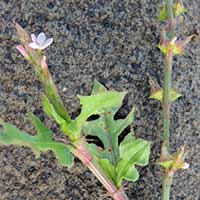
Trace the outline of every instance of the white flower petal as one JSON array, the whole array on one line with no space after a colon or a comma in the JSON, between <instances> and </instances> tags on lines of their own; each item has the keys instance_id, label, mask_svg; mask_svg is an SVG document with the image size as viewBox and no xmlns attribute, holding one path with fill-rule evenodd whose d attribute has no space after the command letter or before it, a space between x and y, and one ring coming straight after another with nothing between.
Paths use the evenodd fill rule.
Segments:
<instances>
[{"instance_id":1,"label":"white flower petal","mask_svg":"<svg viewBox=\"0 0 200 200\"><path fill-rule=\"evenodd\" d=\"M37 43L37 39L35 35L36 34L31 34L31 38L33 43Z\"/></svg>"},{"instance_id":2,"label":"white flower petal","mask_svg":"<svg viewBox=\"0 0 200 200\"><path fill-rule=\"evenodd\" d=\"M188 163L184 163L182 169L188 169L190 166Z\"/></svg>"},{"instance_id":3,"label":"white flower petal","mask_svg":"<svg viewBox=\"0 0 200 200\"><path fill-rule=\"evenodd\" d=\"M30 47L33 49L40 49L40 45L39 47L36 43L33 42L29 44L29 48Z\"/></svg>"},{"instance_id":4,"label":"white flower petal","mask_svg":"<svg viewBox=\"0 0 200 200\"><path fill-rule=\"evenodd\" d=\"M45 43L46 37L44 33L43 32L41 33L37 36L37 43L41 46Z\"/></svg>"},{"instance_id":5,"label":"white flower petal","mask_svg":"<svg viewBox=\"0 0 200 200\"><path fill-rule=\"evenodd\" d=\"M52 41L53 43L53 38L50 38L49 40L48 38L42 46L41 49L45 49L46 48L50 45L51 45Z\"/></svg>"}]
</instances>

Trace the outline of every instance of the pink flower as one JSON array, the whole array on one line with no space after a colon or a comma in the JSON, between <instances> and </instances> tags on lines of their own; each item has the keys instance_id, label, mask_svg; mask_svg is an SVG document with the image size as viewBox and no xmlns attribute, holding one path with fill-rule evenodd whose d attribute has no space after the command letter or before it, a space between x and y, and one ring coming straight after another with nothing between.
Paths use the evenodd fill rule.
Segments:
<instances>
[{"instance_id":1,"label":"pink flower","mask_svg":"<svg viewBox=\"0 0 200 200\"><path fill-rule=\"evenodd\" d=\"M36 37L35 34L31 34L31 37L32 41L29 45L29 47L31 47L33 49L38 49L42 50L46 48L53 42L53 38L48 39L47 40L45 35L43 32L41 33Z\"/></svg>"}]
</instances>

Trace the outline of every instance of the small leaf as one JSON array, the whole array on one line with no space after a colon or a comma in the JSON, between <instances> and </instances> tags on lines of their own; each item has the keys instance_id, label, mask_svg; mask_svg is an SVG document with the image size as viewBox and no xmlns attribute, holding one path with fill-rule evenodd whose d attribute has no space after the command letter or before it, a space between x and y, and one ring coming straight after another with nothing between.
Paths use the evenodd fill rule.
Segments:
<instances>
[{"instance_id":1,"label":"small leaf","mask_svg":"<svg viewBox=\"0 0 200 200\"><path fill-rule=\"evenodd\" d=\"M166 55L168 53L169 49L172 49L173 53L173 55L179 55L183 54L183 50L180 46L175 43L174 44L170 44L170 48L168 44L164 45L157 45L157 46L160 50L162 53Z\"/></svg>"},{"instance_id":2,"label":"small leaf","mask_svg":"<svg viewBox=\"0 0 200 200\"><path fill-rule=\"evenodd\" d=\"M54 108L54 107L50 102L47 96L45 95L43 95L42 99L44 112L50 117L53 117L55 120L60 126L61 130L65 133L67 133L65 134L71 138L72 136L73 138L73 135L70 129L69 128L69 123L67 123L65 119L64 119L58 114Z\"/></svg>"},{"instance_id":3,"label":"small leaf","mask_svg":"<svg viewBox=\"0 0 200 200\"><path fill-rule=\"evenodd\" d=\"M171 89L171 102L173 102L177 99L182 96L180 93L173 89Z\"/></svg>"},{"instance_id":4,"label":"small leaf","mask_svg":"<svg viewBox=\"0 0 200 200\"><path fill-rule=\"evenodd\" d=\"M187 11L180 2L178 2L174 4L174 16L176 17L184 13L184 12L188 12Z\"/></svg>"},{"instance_id":5,"label":"small leaf","mask_svg":"<svg viewBox=\"0 0 200 200\"><path fill-rule=\"evenodd\" d=\"M173 164L173 160L167 160L169 161L162 162L158 162L159 165L166 169L169 169Z\"/></svg>"},{"instance_id":6,"label":"small leaf","mask_svg":"<svg viewBox=\"0 0 200 200\"><path fill-rule=\"evenodd\" d=\"M174 4L173 7L174 17L177 17L185 12L187 12L187 11L182 5L180 2L178 2ZM159 19L160 21L164 21L167 20L167 7L168 6L164 5L161 10L159 14L158 20Z\"/></svg>"},{"instance_id":7,"label":"small leaf","mask_svg":"<svg viewBox=\"0 0 200 200\"><path fill-rule=\"evenodd\" d=\"M160 50L162 53L166 55L167 53L167 46L165 45L157 45L157 46Z\"/></svg>"},{"instance_id":8,"label":"small leaf","mask_svg":"<svg viewBox=\"0 0 200 200\"><path fill-rule=\"evenodd\" d=\"M166 5L164 5L159 14L158 20L159 19L161 21L165 21L167 18L167 9Z\"/></svg>"},{"instance_id":9,"label":"small leaf","mask_svg":"<svg viewBox=\"0 0 200 200\"><path fill-rule=\"evenodd\" d=\"M149 98L159 100L161 103L163 99L163 90L161 87L160 89L152 93ZM173 102L180 97L181 97L181 94L175 90L173 89L171 89L171 102Z\"/></svg>"},{"instance_id":10,"label":"small leaf","mask_svg":"<svg viewBox=\"0 0 200 200\"><path fill-rule=\"evenodd\" d=\"M34 136L28 134L24 132L19 130L18 128L11 124L3 122L4 121L0 120L0 123L3 127L3 131L0 131L0 144L9 145L13 144L14 145L24 146L29 147L32 149L36 156L37 157L41 156L40 155L41 151L46 151L51 150L55 153L56 157L61 165L66 166L72 166L73 162L73 158L70 152L71 146L53 140L52 137L53 133L41 122L39 118L32 114L29 114L30 118L37 130L38 134Z\"/></svg>"}]
</instances>

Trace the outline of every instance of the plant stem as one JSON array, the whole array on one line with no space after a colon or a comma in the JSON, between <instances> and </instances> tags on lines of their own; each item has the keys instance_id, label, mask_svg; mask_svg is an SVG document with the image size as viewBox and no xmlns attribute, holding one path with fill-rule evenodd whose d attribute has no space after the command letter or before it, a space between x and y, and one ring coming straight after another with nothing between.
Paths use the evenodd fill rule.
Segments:
<instances>
[{"instance_id":1,"label":"plant stem","mask_svg":"<svg viewBox=\"0 0 200 200\"><path fill-rule=\"evenodd\" d=\"M170 129L170 110L171 102L170 104L171 88L171 78L172 66L173 54L172 50L170 50L165 57L164 75L164 80L163 97L163 142L169 147Z\"/></svg>"},{"instance_id":2,"label":"plant stem","mask_svg":"<svg viewBox=\"0 0 200 200\"><path fill-rule=\"evenodd\" d=\"M170 178L165 175L164 177L163 175L162 186L163 184L162 191L162 200L166 200L170 199L170 192L172 181L173 178Z\"/></svg>"},{"instance_id":3,"label":"plant stem","mask_svg":"<svg viewBox=\"0 0 200 200\"><path fill-rule=\"evenodd\" d=\"M173 52L170 48L165 57L164 75L164 79L163 98L163 145L166 145L167 149L169 149L170 131L170 110L171 104L170 100L171 94L171 83L173 55ZM167 38L171 40L174 36L174 32L175 26L174 17L173 4L173 0L166 0L167 12L167 20L168 24L167 31ZM167 176L165 172L163 172L162 183L162 200L169 200L170 198L170 191L172 183L172 178Z\"/></svg>"},{"instance_id":4,"label":"plant stem","mask_svg":"<svg viewBox=\"0 0 200 200\"><path fill-rule=\"evenodd\" d=\"M169 39L172 39L174 35L175 23L174 25L175 21L174 23L174 17L173 4L173 0L166 0L167 12L167 20L168 22L167 35Z\"/></svg>"},{"instance_id":5,"label":"plant stem","mask_svg":"<svg viewBox=\"0 0 200 200\"><path fill-rule=\"evenodd\" d=\"M90 170L98 179L102 184L108 192L111 197L115 200L128 200L128 198L126 194L122 188L117 188L115 184L107 177L98 164L93 158L89 151L86 148L84 142L82 142L75 145L76 147L75 151L73 152L75 156L79 158L85 166L87 166Z\"/></svg>"}]
</instances>

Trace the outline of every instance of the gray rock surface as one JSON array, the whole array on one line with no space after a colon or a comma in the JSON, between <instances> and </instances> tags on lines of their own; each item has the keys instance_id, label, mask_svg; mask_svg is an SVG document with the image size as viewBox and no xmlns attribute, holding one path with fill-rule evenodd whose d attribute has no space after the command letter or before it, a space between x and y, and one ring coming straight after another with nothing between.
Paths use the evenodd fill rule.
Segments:
<instances>
[{"instance_id":1,"label":"gray rock surface","mask_svg":"<svg viewBox=\"0 0 200 200\"><path fill-rule=\"evenodd\" d=\"M141 175L139 180L135 183L126 183L125 188L130 199L139 200L159 200L161 188L160 176L161 172L155 161L159 158L161 144L162 118L161 108L158 102L148 99L150 89L148 83L148 73L162 85L163 75L163 58L156 46L159 40L159 33L162 25L156 19L162 3L158 0L91 0L45 0L0 0L0 7L0 116L3 120L11 122L21 129L33 134L34 130L26 116L26 111L34 111L55 133L59 134L56 125L43 114L40 99L42 88L38 80L34 75L34 71L16 50L15 45L17 44L16 35L12 22L14 20L19 23L29 32L36 33L43 31L54 38L54 43L47 49L46 53L50 70L57 85L63 100L72 115L76 115L80 107L76 94L89 94L94 78L105 84L108 88L120 91L125 90L129 91L124 107L121 111L121 116L125 116L132 106L136 106L136 115L134 125L134 129L137 137L145 138L152 141L152 150L150 163L148 167L138 169ZM75 166L71 170L58 165L52 152L44 153L40 159L36 159L30 149L13 146L8 147L0 146L0 200L92 200L99 200L108 199L101 185L91 173L77 161ZM200 139L199 135L200 129L200 43L193 41L187 46L185 55L175 58L173 69L173 85L182 93L182 97L172 105L171 132L171 145L173 153L181 144L185 143L191 148L188 157L188 161L191 165L190 169L177 173L173 184L171 200L198 200L200 188ZM200 32L200 0L186 1L184 3L188 11L179 22L180 27L178 33L181 37Z\"/></svg>"}]
</instances>

